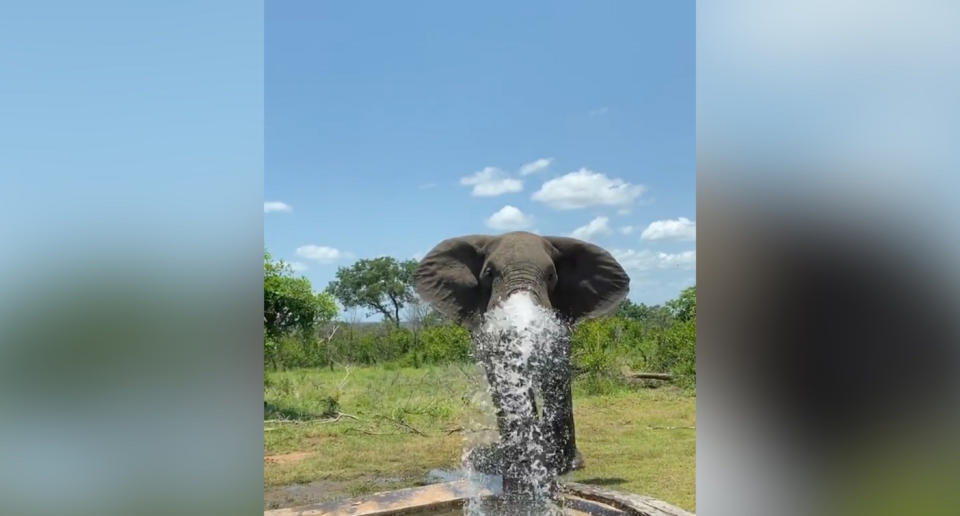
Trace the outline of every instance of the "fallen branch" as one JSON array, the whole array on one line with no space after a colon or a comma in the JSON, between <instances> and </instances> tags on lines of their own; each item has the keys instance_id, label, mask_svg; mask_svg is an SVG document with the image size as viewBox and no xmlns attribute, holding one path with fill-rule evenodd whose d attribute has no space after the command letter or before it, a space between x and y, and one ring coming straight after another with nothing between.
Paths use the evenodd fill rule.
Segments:
<instances>
[{"instance_id":1,"label":"fallen branch","mask_svg":"<svg viewBox=\"0 0 960 516\"><path fill-rule=\"evenodd\" d=\"M337 422L344 417L360 421L360 418L346 413L338 412L336 416L331 418L315 418L302 420L294 419L274 419L264 420L265 424L271 423L274 424L288 424L325 423L332 423Z\"/></svg>"},{"instance_id":2,"label":"fallen branch","mask_svg":"<svg viewBox=\"0 0 960 516\"><path fill-rule=\"evenodd\" d=\"M357 432L362 433L368 435L380 436L393 435L404 435L407 433L390 432L384 433L376 432L372 432L364 429L358 428L349 428L345 430L344 429L344 433Z\"/></svg>"},{"instance_id":3,"label":"fallen branch","mask_svg":"<svg viewBox=\"0 0 960 516\"><path fill-rule=\"evenodd\" d=\"M670 380L673 380L673 375L669 373L643 372L636 372L634 373L627 373L627 378L640 379Z\"/></svg>"},{"instance_id":4,"label":"fallen branch","mask_svg":"<svg viewBox=\"0 0 960 516\"><path fill-rule=\"evenodd\" d=\"M652 426L648 425L646 428L651 430L662 429L666 430L683 429L689 429L694 430L697 428L694 426Z\"/></svg>"},{"instance_id":5,"label":"fallen branch","mask_svg":"<svg viewBox=\"0 0 960 516\"><path fill-rule=\"evenodd\" d=\"M338 412L337 417L321 421L321 423L334 423L340 421L344 417L360 421L360 419L355 416L346 413Z\"/></svg>"},{"instance_id":6,"label":"fallen branch","mask_svg":"<svg viewBox=\"0 0 960 516\"><path fill-rule=\"evenodd\" d=\"M454 433L461 432L482 432L496 430L493 428L483 427L475 429L466 429L462 427L456 427L451 429L446 432L446 435L450 435Z\"/></svg>"},{"instance_id":7,"label":"fallen branch","mask_svg":"<svg viewBox=\"0 0 960 516\"><path fill-rule=\"evenodd\" d=\"M413 432L419 435L424 437L428 437L426 434L406 423L406 422L385 416L379 416L382 418L404 428L408 429Z\"/></svg>"},{"instance_id":8,"label":"fallen branch","mask_svg":"<svg viewBox=\"0 0 960 516\"><path fill-rule=\"evenodd\" d=\"M417 434L424 437L428 437L426 436L428 435L415 428L405 422L401 421L395 421L395 423L397 423L401 426L408 429Z\"/></svg>"}]
</instances>

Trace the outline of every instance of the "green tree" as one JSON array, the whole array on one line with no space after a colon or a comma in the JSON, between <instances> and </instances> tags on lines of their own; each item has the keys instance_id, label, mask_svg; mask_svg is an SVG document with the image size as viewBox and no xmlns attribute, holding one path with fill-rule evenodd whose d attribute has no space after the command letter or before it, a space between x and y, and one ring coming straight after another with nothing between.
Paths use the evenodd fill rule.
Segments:
<instances>
[{"instance_id":1,"label":"green tree","mask_svg":"<svg viewBox=\"0 0 960 516\"><path fill-rule=\"evenodd\" d=\"M294 272L288 264L282 261L274 261L269 252L265 251L264 256L264 322L265 340L274 341L298 331L305 337L311 336L316 327L333 319L338 312L334 299L328 294L314 292L308 279L294 276Z\"/></svg>"},{"instance_id":2,"label":"green tree","mask_svg":"<svg viewBox=\"0 0 960 516\"><path fill-rule=\"evenodd\" d=\"M675 299L668 301L666 304L677 320L684 322L696 319L696 286L694 285L682 291L680 295Z\"/></svg>"},{"instance_id":3,"label":"green tree","mask_svg":"<svg viewBox=\"0 0 960 516\"><path fill-rule=\"evenodd\" d=\"M674 317L670 309L666 307L658 305L649 306L642 303L637 304L628 299L623 302L615 315L627 319L638 321L652 327L663 328L670 326L673 322Z\"/></svg>"},{"instance_id":4,"label":"green tree","mask_svg":"<svg viewBox=\"0 0 960 516\"><path fill-rule=\"evenodd\" d=\"M392 257L377 257L379 258L359 260L351 266L338 268L336 279L329 284L326 291L336 297L344 307L364 307L382 315L396 327L400 326L400 312L408 302L414 299L413 278L418 262L414 260L398 261Z\"/></svg>"}]
</instances>

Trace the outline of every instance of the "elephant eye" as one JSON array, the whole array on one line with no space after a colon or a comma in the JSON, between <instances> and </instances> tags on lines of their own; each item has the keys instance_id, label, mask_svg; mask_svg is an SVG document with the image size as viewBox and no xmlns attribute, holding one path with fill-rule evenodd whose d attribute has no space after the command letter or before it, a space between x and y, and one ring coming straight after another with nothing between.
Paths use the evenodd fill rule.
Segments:
<instances>
[{"instance_id":1,"label":"elephant eye","mask_svg":"<svg viewBox=\"0 0 960 516\"><path fill-rule=\"evenodd\" d=\"M492 268L488 265L489 266L485 266L481 273L481 277L484 278L489 278L491 277L493 273Z\"/></svg>"}]
</instances>

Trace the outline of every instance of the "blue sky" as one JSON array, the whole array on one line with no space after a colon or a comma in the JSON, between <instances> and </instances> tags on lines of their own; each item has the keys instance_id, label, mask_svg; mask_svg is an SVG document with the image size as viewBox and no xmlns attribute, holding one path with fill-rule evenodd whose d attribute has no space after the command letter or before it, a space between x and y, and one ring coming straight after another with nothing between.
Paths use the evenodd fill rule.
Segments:
<instances>
[{"instance_id":1,"label":"blue sky","mask_svg":"<svg viewBox=\"0 0 960 516\"><path fill-rule=\"evenodd\" d=\"M495 234L521 228L547 235L578 235L613 252L631 275L631 300L661 304L695 281L695 2L487 2L470 5L445 2L336 2L286 1L267 3L265 34L265 203L264 245L277 257L296 264L319 290L326 286L338 268L361 258L389 255L403 259L420 256L444 238L471 233Z\"/></svg>"}]
</instances>

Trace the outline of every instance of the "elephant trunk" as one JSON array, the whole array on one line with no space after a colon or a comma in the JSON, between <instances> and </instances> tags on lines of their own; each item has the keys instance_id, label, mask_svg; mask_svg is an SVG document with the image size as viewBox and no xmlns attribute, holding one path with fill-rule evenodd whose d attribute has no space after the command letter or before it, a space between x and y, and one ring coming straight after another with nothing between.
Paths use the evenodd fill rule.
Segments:
<instances>
[{"instance_id":1,"label":"elephant trunk","mask_svg":"<svg viewBox=\"0 0 960 516\"><path fill-rule=\"evenodd\" d=\"M532 263L514 263L502 272L501 279L494 286L494 295L491 300L494 303L502 302L516 292L525 291L531 294L537 304L547 308L551 308L549 295L548 295L544 278L544 271Z\"/></svg>"}]
</instances>

